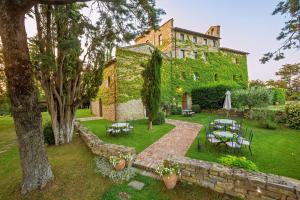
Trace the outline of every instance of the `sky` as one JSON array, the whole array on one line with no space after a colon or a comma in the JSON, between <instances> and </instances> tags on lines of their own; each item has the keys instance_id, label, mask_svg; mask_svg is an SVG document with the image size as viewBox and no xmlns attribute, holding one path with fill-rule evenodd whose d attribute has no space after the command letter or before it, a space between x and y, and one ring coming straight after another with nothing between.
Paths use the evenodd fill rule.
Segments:
<instances>
[{"instance_id":1,"label":"sky","mask_svg":"<svg viewBox=\"0 0 300 200\"><path fill-rule=\"evenodd\" d=\"M261 64L259 61L263 54L277 49L281 45L282 41L277 41L276 39L287 18L280 15L272 16L272 12L280 0L253 0L249 1L243 0L156 0L157 7L165 9L166 15L161 16L162 23L171 18L174 18L175 26L205 33L208 28L212 25L221 25L221 46L249 52L248 61L248 66L249 80L261 79L265 81L271 79L278 79L275 74L283 64L300 62L300 50L291 50L285 53L286 59L279 61L271 61L266 64ZM28 36L32 36L36 31L35 25L33 20L26 20L26 27Z\"/></svg>"},{"instance_id":2,"label":"sky","mask_svg":"<svg viewBox=\"0 0 300 200\"><path fill-rule=\"evenodd\" d=\"M208 28L212 25L221 25L221 46L245 51L251 53L248 57L249 80L261 79L262 80L277 79L275 73L283 64L300 62L300 50L292 50L285 53L286 58L281 61L272 61L266 64L260 64L259 59L266 53L275 50L280 46L282 42L276 39L287 18L280 15L272 16L272 12L280 0L194 0L157 0L157 6L164 9L166 13L162 18L162 22L174 17L175 26L205 33Z\"/></svg>"}]
</instances>

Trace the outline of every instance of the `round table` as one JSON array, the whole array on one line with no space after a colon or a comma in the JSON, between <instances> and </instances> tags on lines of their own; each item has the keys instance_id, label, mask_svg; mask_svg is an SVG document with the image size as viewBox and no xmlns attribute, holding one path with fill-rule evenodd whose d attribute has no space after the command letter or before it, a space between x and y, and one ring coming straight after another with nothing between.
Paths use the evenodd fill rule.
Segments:
<instances>
[{"instance_id":1,"label":"round table","mask_svg":"<svg viewBox=\"0 0 300 200\"><path fill-rule=\"evenodd\" d=\"M236 124L237 122L235 120L227 119L218 119L214 120L214 123L218 123L223 124L226 125L224 124L229 125Z\"/></svg>"},{"instance_id":2,"label":"round table","mask_svg":"<svg viewBox=\"0 0 300 200\"><path fill-rule=\"evenodd\" d=\"M112 127L119 128L121 128L129 126L129 123L120 122L118 123L114 123L110 126Z\"/></svg>"},{"instance_id":3,"label":"round table","mask_svg":"<svg viewBox=\"0 0 300 200\"><path fill-rule=\"evenodd\" d=\"M213 134L214 135L219 138L219 137L222 138L230 139L234 137L235 135L235 134L229 131L214 131Z\"/></svg>"}]
</instances>

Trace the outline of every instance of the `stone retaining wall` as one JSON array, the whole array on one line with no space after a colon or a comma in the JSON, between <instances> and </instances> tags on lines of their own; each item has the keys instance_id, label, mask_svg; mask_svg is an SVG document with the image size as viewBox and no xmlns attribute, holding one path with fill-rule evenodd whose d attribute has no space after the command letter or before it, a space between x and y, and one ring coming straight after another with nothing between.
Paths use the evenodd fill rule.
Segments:
<instances>
[{"instance_id":1,"label":"stone retaining wall","mask_svg":"<svg viewBox=\"0 0 300 200\"><path fill-rule=\"evenodd\" d=\"M176 156L170 156L167 161L178 163L182 171L181 179L191 183L197 184L203 187L209 188L217 192L245 199L262 199L269 200L273 199L288 200L295 200L300 199L300 181L284 177L268 174L253 172L249 172L241 169L228 167L215 163Z\"/></svg>"},{"instance_id":2,"label":"stone retaining wall","mask_svg":"<svg viewBox=\"0 0 300 200\"><path fill-rule=\"evenodd\" d=\"M80 136L88 147L92 152L94 154L101 157L108 158L113 155L115 156L121 153L127 155L125 154L130 154L134 156L135 158L136 153L135 148L123 146L124 145L120 145L105 143L101 140L94 134L78 122L75 122L75 127Z\"/></svg>"}]
</instances>

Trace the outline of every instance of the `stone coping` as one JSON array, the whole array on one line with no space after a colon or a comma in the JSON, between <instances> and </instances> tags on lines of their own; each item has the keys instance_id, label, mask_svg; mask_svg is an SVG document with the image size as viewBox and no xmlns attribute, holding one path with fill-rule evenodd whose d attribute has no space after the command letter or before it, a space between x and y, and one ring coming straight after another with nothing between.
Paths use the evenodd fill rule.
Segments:
<instances>
[{"instance_id":1,"label":"stone coping","mask_svg":"<svg viewBox=\"0 0 300 200\"><path fill-rule=\"evenodd\" d=\"M216 163L205 161L188 158L186 157L170 155L168 159L169 162L178 163L182 172L180 179L206 187L220 193L223 193L245 199L274 199L295 200L300 199L300 181L285 177L257 172L250 172L242 169L231 167L227 167Z\"/></svg>"},{"instance_id":2,"label":"stone coping","mask_svg":"<svg viewBox=\"0 0 300 200\"><path fill-rule=\"evenodd\" d=\"M77 121L75 123L75 129L88 147L92 152L93 154L109 159L110 156L115 156L121 153L125 155L130 153L135 159L136 154L136 150L132 147L128 147L121 145L106 143L98 138L94 133L90 131L85 127Z\"/></svg>"}]
</instances>

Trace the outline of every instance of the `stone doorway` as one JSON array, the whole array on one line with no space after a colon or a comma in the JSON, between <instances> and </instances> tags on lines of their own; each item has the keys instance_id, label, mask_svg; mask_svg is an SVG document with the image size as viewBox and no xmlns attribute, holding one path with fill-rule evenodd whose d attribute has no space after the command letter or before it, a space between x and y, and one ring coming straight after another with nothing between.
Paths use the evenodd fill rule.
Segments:
<instances>
[{"instance_id":1,"label":"stone doorway","mask_svg":"<svg viewBox=\"0 0 300 200\"><path fill-rule=\"evenodd\" d=\"M184 93L182 96L182 109L191 109L192 107L192 100L191 96L187 93Z\"/></svg>"},{"instance_id":2,"label":"stone doorway","mask_svg":"<svg viewBox=\"0 0 300 200\"><path fill-rule=\"evenodd\" d=\"M103 112L102 105L102 101L100 97L99 102L99 117L103 117Z\"/></svg>"}]
</instances>

